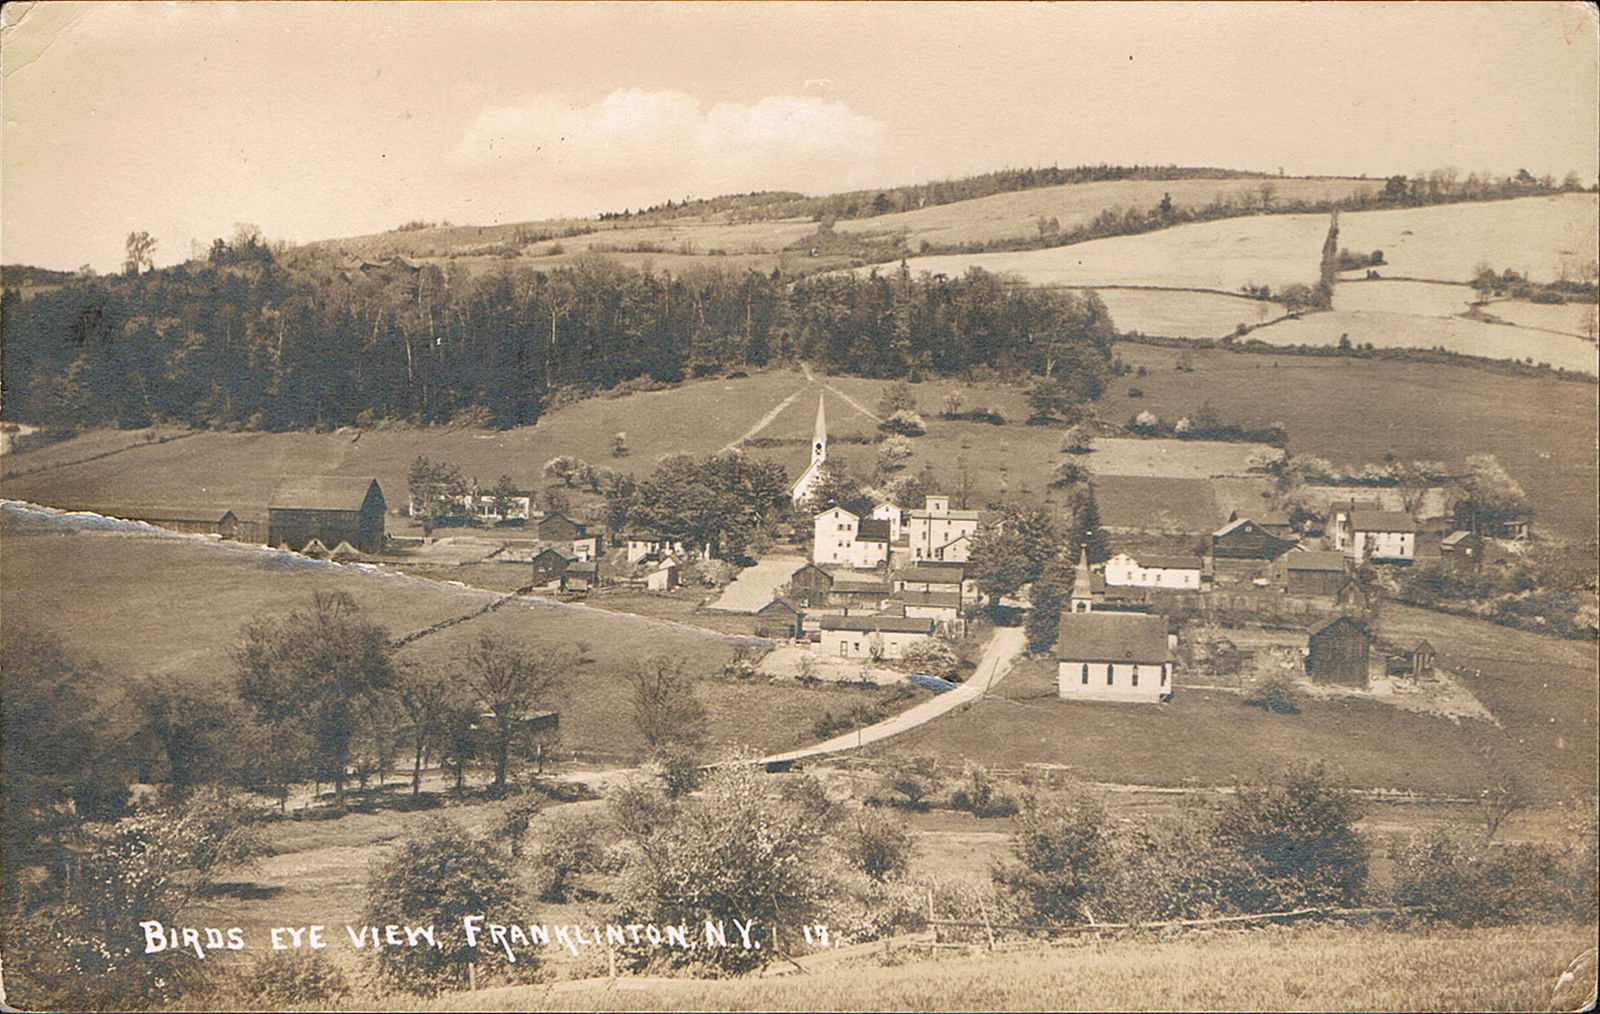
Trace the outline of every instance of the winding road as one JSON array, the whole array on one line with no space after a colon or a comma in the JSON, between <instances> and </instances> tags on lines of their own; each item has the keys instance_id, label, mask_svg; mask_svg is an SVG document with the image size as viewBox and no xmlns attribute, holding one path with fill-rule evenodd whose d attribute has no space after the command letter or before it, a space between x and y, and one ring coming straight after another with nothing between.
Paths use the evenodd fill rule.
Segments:
<instances>
[{"instance_id":1,"label":"winding road","mask_svg":"<svg viewBox=\"0 0 1600 1014\"><path fill-rule=\"evenodd\" d=\"M954 690L939 694L888 719L807 747L768 756L757 762L763 764L778 764L821 755L856 749L906 731L982 698L1009 670L1026 645L1024 629L1018 627L998 627L985 648L972 677Z\"/></svg>"}]
</instances>

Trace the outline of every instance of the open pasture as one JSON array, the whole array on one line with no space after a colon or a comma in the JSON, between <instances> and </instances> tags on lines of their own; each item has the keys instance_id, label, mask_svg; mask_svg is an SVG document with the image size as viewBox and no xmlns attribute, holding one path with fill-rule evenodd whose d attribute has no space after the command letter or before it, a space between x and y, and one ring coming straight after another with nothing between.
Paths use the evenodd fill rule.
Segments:
<instances>
[{"instance_id":1,"label":"open pasture","mask_svg":"<svg viewBox=\"0 0 1600 1014\"><path fill-rule=\"evenodd\" d=\"M1234 333L1240 325L1255 326L1283 315L1285 311L1281 303L1213 292L1103 287L1095 290L1107 308L1118 332L1126 334L1136 332L1145 336L1218 339Z\"/></svg>"},{"instance_id":2,"label":"open pasture","mask_svg":"<svg viewBox=\"0 0 1600 1014\"><path fill-rule=\"evenodd\" d=\"M1334 310L1281 321L1251 332L1250 339L1278 345L1337 345L1346 337L1351 344L1399 348L1442 348L1451 352L1488 358L1530 362L1595 375L1600 373L1600 358L1595 343L1579 338L1510 325L1494 324L1458 317L1434 317L1406 313Z\"/></svg>"},{"instance_id":3,"label":"open pasture","mask_svg":"<svg viewBox=\"0 0 1600 1014\"><path fill-rule=\"evenodd\" d=\"M947 246L1038 237L1038 220L1055 218L1063 231L1091 223L1103 210L1153 211L1168 193L1176 210L1192 210L1224 200L1241 207L1259 206L1263 183L1271 188L1277 202L1335 200L1380 189L1379 181L1337 178L1207 179L1100 181L1030 189L862 219L838 221L835 231L865 234L904 233L909 246L916 250L921 242Z\"/></svg>"},{"instance_id":4,"label":"open pasture","mask_svg":"<svg viewBox=\"0 0 1600 1014\"><path fill-rule=\"evenodd\" d=\"M1491 453L1525 489L1538 513L1534 527L1545 536L1592 542L1598 491L1595 432L1600 424L1594 385L1545 377L1516 377L1476 367L1332 357L1279 356L1222 349L1185 350L1121 342L1116 353L1134 366L1145 366L1148 375L1133 381L1145 395L1128 399L1123 381L1110 386L1096 408L1100 417L1120 424L1144 408L1170 419L1191 414L1208 401L1221 419L1248 425L1282 424L1288 429L1290 454L1314 455L1351 468L1382 460L1389 452L1402 459L1438 460L1462 467L1468 454ZM1185 353L1193 372L1176 372L1175 362Z\"/></svg>"},{"instance_id":5,"label":"open pasture","mask_svg":"<svg viewBox=\"0 0 1600 1014\"><path fill-rule=\"evenodd\" d=\"M1500 271L1509 268L1536 282L1549 282L1594 261L1600 240L1600 197L1590 193L1567 194L1389 210L1352 212L1340 216L1339 246L1358 252L1383 251L1386 265L1378 269L1383 275L1456 282L1470 281L1480 262Z\"/></svg>"},{"instance_id":6,"label":"open pasture","mask_svg":"<svg viewBox=\"0 0 1600 1014\"><path fill-rule=\"evenodd\" d=\"M1554 331L1586 338L1592 341L1596 338L1597 304L1591 303L1541 304L1520 300L1494 300L1484 308L1485 312L1509 323L1521 327Z\"/></svg>"},{"instance_id":7,"label":"open pasture","mask_svg":"<svg viewBox=\"0 0 1600 1014\"><path fill-rule=\"evenodd\" d=\"M4 523L5 553L0 605L8 622L23 621L58 634L69 648L100 657L112 672L124 676L191 677L227 685L232 679L231 649L250 620L307 608L313 590L348 590L370 618L397 636L474 611L498 596L491 592L357 567L341 566L268 550L161 533L80 530L68 520L31 521L8 509ZM398 657L449 671L458 652L483 632L492 631L536 643L586 647L585 657L551 701L561 712L562 746L631 756L645 747L631 721L631 690L625 674L642 659L661 654L684 660L709 714L711 745L776 750L811 741L811 727L824 711L842 712L868 699L857 690L733 679L720 674L733 653L731 642L713 632L663 620L621 614L584 606L520 601L402 647ZM752 707L768 720L750 723Z\"/></svg>"}]
</instances>

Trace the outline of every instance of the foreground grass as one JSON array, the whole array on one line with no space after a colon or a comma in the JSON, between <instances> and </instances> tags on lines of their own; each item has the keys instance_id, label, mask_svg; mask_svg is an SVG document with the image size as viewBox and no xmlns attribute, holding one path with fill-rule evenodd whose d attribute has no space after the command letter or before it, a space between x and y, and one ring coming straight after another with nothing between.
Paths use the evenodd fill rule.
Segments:
<instances>
[{"instance_id":1,"label":"foreground grass","mask_svg":"<svg viewBox=\"0 0 1600 1014\"><path fill-rule=\"evenodd\" d=\"M1525 1010L1578 1009L1594 988L1594 964L1588 963L1585 982L1573 982L1553 996L1553 988L1572 960L1596 944L1591 927L1562 926L1453 931L1397 931L1336 927L1274 929L1167 940L1128 940L910 963L896 967L857 966L765 981L661 982L641 990L593 989L557 994L544 987L518 987L446 996L423 1010L828 1010L851 1009L936 1010L995 1009L1135 1010L1216 1009L1263 1010Z\"/></svg>"}]
</instances>

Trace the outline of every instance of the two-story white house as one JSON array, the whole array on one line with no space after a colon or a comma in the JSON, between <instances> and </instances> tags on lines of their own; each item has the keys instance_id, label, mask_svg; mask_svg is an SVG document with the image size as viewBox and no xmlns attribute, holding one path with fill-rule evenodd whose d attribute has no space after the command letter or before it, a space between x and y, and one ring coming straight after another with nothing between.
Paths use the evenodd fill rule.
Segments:
<instances>
[{"instance_id":1,"label":"two-story white house","mask_svg":"<svg viewBox=\"0 0 1600 1014\"><path fill-rule=\"evenodd\" d=\"M1382 562L1414 560L1418 525L1407 512L1357 508L1340 505L1334 508L1331 528L1333 532L1335 550L1357 563L1367 560Z\"/></svg>"},{"instance_id":2,"label":"two-story white house","mask_svg":"<svg viewBox=\"0 0 1600 1014\"><path fill-rule=\"evenodd\" d=\"M971 539L979 527L980 515L977 511L950 509L948 495L931 495L926 498L924 509L910 511L906 519L906 530L913 561L942 561L965 562L969 558Z\"/></svg>"},{"instance_id":3,"label":"two-story white house","mask_svg":"<svg viewBox=\"0 0 1600 1014\"><path fill-rule=\"evenodd\" d=\"M829 565L863 569L876 567L889 561L890 522L886 520L864 519L841 507L834 507L815 515L812 562L820 566Z\"/></svg>"},{"instance_id":4,"label":"two-story white house","mask_svg":"<svg viewBox=\"0 0 1600 1014\"><path fill-rule=\"evenodd\" d=\"M1108 560L1105 565L1104 574L1106 585L1196 590L1201 587L1202 562L1198 556L1169 556L1141 553L1137 558L1127 553L1119 553Z\"/></svg>"}]
</instances>

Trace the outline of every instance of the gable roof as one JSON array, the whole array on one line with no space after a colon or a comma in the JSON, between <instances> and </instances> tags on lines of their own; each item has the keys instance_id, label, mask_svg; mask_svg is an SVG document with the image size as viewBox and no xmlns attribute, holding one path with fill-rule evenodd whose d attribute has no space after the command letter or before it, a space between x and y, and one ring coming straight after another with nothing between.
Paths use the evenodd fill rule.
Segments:
<instances>
[{"instance_id":1,"label":"gable roof","mask_svg":"<svg viewBox=\"0 0 1600 1014\"><path fill-rule=\"evenodd\" d=\"M814 520L836 512L842 515L845 515L853 519L859 519L859 516L841 506L835 506L823 511L819 512L814 516Z\"/></svg>"},{"instance_id":2,"label":"gable roof","mask_svg":"<svg viewBox=\"0 0 1600 1014\"><path fill-rule=\"evenodd\" d=\"M961 602L961 596L959 592L924 591L901 591L896 595L906 606L917 606L951 608L959 609Z\"/></svg>"},{"instance_id":3,"label":"gable roof","mask_svg":"<svg viewBox=\"0 0 1600 1014\"><path fill-rule=\"evenodd\" d=\"M1063 661L1098 662L1131 662L1157 664L1169 661L1167 630L1167 621L1162 617L1136 613L1087 612L1065 614L1061 617L1058 634L1057 659Z\"/></svg>"},{"instance_id":4,"label":"gable roof","mask_svg":"<svg viewBox=\"0 0 1600 1014\"><path fill-rule=\"evenodd\" d=\"M891 522L886 519L868 519L860 520L855 541L888 543L890 539Z\"/></svg>"},{"instance_id":5,"label":"gable roof","mask_svg":"<svg viewBox=\"0 0 1600 1014\"><path fill-rule=\"evenodd\" d=\"M802 615L800 610L783 598L779 597L770 602L756 611L756 615L773 615L782 613L794 616Z\"/></svg>"},{"instance_id":6,"label":"gable roof","mask_svg":"<svg viewBox=\"0 0 1600 1014\"><path fill-rule=\"evenodd\" d=\"M268 504L269 508L361 511L370 493L376 488L380 504L382 500L381 490L375 478L356 478L340 476L304 476L282 482L274 489Z\"/></svg>"},{"instance_id":7,"label":"gable roof","mask_svg":"<svg viewBox=\"0 0 1600 1014\"><path fill-rule=\"evenodd\" d=\"M1371 637L1370 630L1360 621L1348 615L1340 615L1331 618L1317 625L1310 630L1309 637L1314 639L1342 623L1346 623L1354 627L1364 635Z\"/></svg>"},{"instance_id":8,"label":"gable roof","mask_svg":"<svg viewBox=\"0 0 1600 1014\"><path fill-rule=\"evenodd\" d=\"M964 580L964 572L959 566L952 568L938 568L918 565L905 568L896 576L903 582L915 582L959 585Z\"/></svg>"},{"instance_id":9,"label":"gable roof","mask_svg":"<svg viewBox=\"0 0 1600 1014\"><path fill-rule=\"evenodd\" d=\"M1357 531L1414 533L1418 527L1416 521L1407 513L1402 511L1358 510L1351 511L1350 522L1352 530Z\"/></svg>"},{"instance_id":10,"label":"gable roof","mask_svg":"<svg viewBox=\"0 0 1600 1014\"><path fill-rule=\"evenodd\" d=\"M1243 528L1253 527L1260 528L1260 525L1248 517L1239 517L1212 533L1214 537L1221 537Z\"/></svg>"},{"instance_id":11,"label":"gable roof","mask_svg":"<svg viewBox=\"0 0 1600 1014\"><path fill-rule=\"evenodd\" d=\"M932 635L934 621L930 618L910 618L891 616L853 616L829 615L821 618L821 630L876 631L898 633L919 633Z\"/></svg>"},{"instance_id":12,"label":"gable roof","mask_svg":"<svg viewBox=\"0 0 1600 1014\"><path fill-rule=\"evenodd\" d=\"M1441 541L1441 545L1446 546L1454 546L1468 540L1476 540L1476 536L1472 532L1465 530L1457 530L1448 535Z\"/></svg>"}]
</instances>

